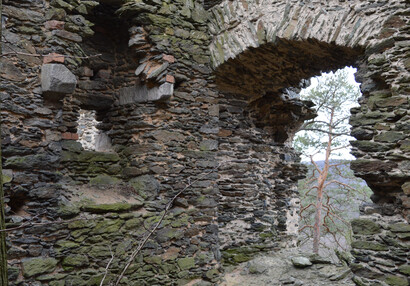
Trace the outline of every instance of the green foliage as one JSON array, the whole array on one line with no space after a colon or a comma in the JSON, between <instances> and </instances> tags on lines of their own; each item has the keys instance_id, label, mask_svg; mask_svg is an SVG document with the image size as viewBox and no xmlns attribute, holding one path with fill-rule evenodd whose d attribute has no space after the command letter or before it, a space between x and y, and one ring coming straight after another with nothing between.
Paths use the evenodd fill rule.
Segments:
<instances>
[{"instance_id":1,"label":"green foliage","mask_svg":"<svg viewBox=\"0 0 410 286\"><path fill-rule=\"evenodd\" d=\"M349 80L349 70L346 68L337 71L328 73L314 79L317 83L314 87L301 94L301 99L312 101L315 105L315 110L318 115L316 118L305 122L300 131L296 135L294 141L294 148L300 152L306 157L325 149L327 144L329 126L331 126L333 135L332 142L333 148L339 147L347 145L352 138L348 136L350 127L348 121L350 114L350 108L357 105L357 101L360 96L360 88ZM330 125L331 110L334 110L333 121ZM332 155L338 155L336 152Z\"/></svg>"}]
</instances>

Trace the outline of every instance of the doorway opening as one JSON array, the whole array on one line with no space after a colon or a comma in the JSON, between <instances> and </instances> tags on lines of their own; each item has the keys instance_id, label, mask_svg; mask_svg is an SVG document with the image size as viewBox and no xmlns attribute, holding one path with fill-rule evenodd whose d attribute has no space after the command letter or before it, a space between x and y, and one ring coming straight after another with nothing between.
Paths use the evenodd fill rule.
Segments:
<instances>
[{"instance_id":1,"label":"doorway opening","mask_svg":"<svg viewBox=\"0 0 410 286\"><path fill-rule=\"evenodd\" d=\"M307 168L307 177L298 183L298 191L300 195L300 207L299 244L302 250L315 252L327 257L336 262L335 250L349 250L352 237L349 221L360 216L359 207L364 203L370 202L371 191L364 180L355 177L349 163L356 158L351 155L351 142L355 140L350 135L351 126L349 125L350 109L357 108L361 95L359 85L354 78L355 69L351 67L345 67L334 72L326 73L311 79L311 85L301 91L301 100L309 100L313 102L317 117L304 122L294 137L293 145L295 149L301 152L302 162Z\"/></svg>"}]
</instances>

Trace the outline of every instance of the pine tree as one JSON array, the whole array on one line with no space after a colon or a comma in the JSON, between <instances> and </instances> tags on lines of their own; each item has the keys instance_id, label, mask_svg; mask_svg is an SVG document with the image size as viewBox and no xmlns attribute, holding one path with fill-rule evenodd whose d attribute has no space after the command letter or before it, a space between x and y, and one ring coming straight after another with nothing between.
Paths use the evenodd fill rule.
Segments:
<instances>
[{"instance_id":1,"label":"pine tree","mask_svg":"<svg viewBox=\"0 0 410 286\"><path fill-rule=\"evenodd\" d=\"M355 188L341 181L333 179L329 176L332 168L341 173L340 162L335 163L331 161L332 156L339 151L348 147L349 131L348 119L350 115L349 109L357 100L360 95L360 90L357 86L349 82L347 68L333 73L325 74L318 80L318 84L309 91L306 96L302 96L304 100L310 100L314 102L318 117L308 121L301 127L301 131L295 136L294 147L308 157L313 166L313 170L306 182L307 187L304 195L314 195L316 200L301 205L300 215L302 220L309 221L305 219L309 212L315 216L313 222L304 224L299 231L310 231L309 233L313 238L313 252L318 253L320 248L321 236L324 232L333 234L337 243L335 232L341 231L337 226L336 221L341 221L347 223L340 215L332 202L332 198L327 189L336 187L347 192L356 192ZM314 160L314 155L324 152L324 161L322 166Z\"/></svg>"}]
</instances>

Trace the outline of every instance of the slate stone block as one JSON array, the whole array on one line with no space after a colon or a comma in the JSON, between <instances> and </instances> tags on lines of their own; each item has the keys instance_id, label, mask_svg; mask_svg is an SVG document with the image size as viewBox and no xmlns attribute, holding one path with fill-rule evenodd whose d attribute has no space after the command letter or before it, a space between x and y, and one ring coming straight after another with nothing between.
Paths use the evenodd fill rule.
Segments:
<instances>
[{"instance_id":1,"label":"slate stone block","mask_svg":"<svg viewBox=\"0 0 410 286\"><path fill-rule=\"evenodd\" d=\"M41 77L41 83L43 94L52 94L61 95L73 93L75 89L77 82L75 75L71 72L68 68L61 64L45 64L42 66Z\"/></svg>"}]
</instances>

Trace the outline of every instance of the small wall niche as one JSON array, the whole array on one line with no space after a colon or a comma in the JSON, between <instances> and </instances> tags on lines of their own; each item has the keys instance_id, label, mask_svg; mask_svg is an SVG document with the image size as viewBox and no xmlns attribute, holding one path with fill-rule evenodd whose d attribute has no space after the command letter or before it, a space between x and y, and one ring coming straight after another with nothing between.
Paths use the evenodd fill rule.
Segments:
<instances>
[{"instance_id":1,"label":"small wall niche","mask_svg":"<svg viewBox=\"0 0 410 286\"><path fill-rule=\"evenodd\" d=\"M81 109L79 112L80 115L78 121L77 134L78 132L79 137L78 141L80 142L85 150L88 150L102 152L109 152L113 151L110 137L104 132L97 127L100 122L96 119L96 111L92 110L85 110Z\"/></svg>"}]
</instances>

